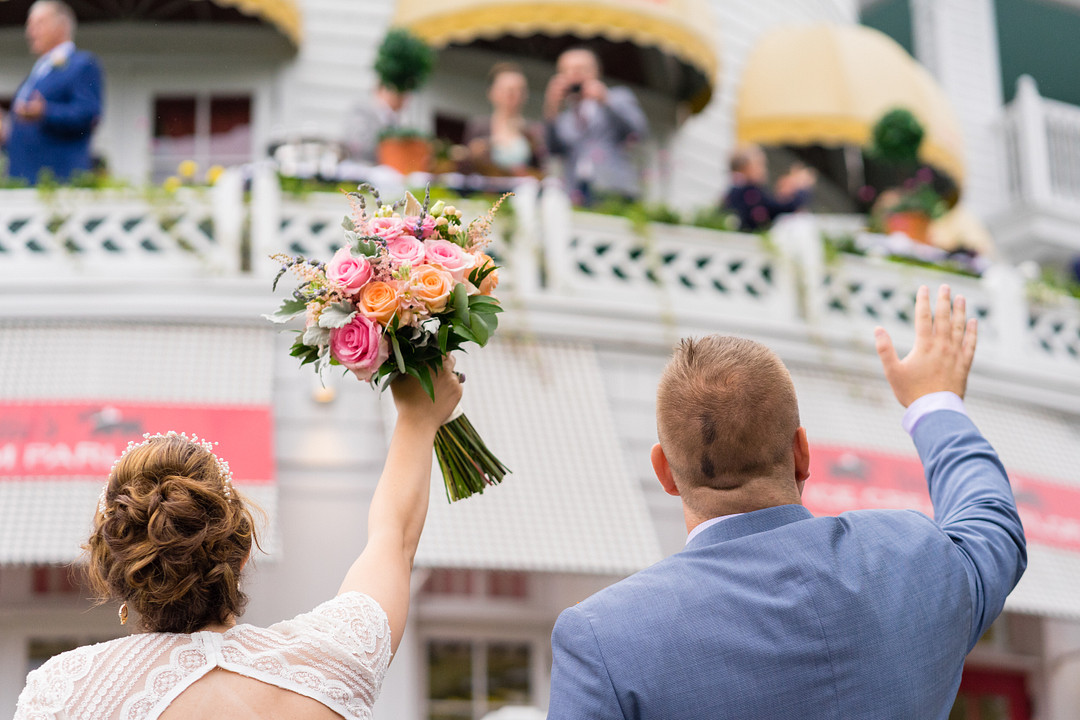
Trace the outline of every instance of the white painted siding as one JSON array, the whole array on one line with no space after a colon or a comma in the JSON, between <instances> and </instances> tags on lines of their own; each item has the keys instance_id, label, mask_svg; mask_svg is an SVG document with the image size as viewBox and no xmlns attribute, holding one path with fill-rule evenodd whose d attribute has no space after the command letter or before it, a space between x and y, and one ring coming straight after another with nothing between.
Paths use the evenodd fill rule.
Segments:
<instances>
[{"instance_id":1,"label":"white painted siding","mask_svg":"<svg viewBox=\"0 0 1080 720\"><path fill-rule=\"evenodd\" d=\"M325 0L301 0L304 28L304 38L296 58L283 75L282 82L283 100L275 133L303 132L334 138L341 137L347 111L353 104L368 96L377 82L372 68L377 48L390 23L395 3L391 1Z\"/></svg>"},{"instance_id":2,"label":"white painted siding","mask_svg":"<svg viewBox=\"0 0 1080 720\"><path fill-rule=\"evenodd\" d=\"M934 75L951 101L959 119L965 142L966 173L964 202L983 218L1000 209L1006 188L1004 148L998 126L1003 103L998 38L993 0L913 0L912 7L915 52L918 58Z\"/></svg>"}]
</instances>

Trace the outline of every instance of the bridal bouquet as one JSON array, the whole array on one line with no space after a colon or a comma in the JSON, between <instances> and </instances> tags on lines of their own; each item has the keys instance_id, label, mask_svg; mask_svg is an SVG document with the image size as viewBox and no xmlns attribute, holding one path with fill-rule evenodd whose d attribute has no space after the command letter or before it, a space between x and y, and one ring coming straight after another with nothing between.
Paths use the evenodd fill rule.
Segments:
<instances>
[{"instance_id":1,"label":"bridal bouquet","mask_svg":"<svg viewBox=\"0 0 1080 720\"><path fill-rule=\"evenodd\" d=\"M305 325L291 348L291 354L321 373L331 366L342 366L360 379L385 388L398 376L411 375L433 396L432 374L440 371L444 357L469 341L483 347L497 327L500 304L491 294L498 282L497 266L485 252L493 218L506 195L485 215L463 226L460 211L440 201L431 206L429 194L422 204L410 194L397 203L384 205L375 189L364 185L348 196L352 212L343 221L345 245L328 262L282 255L272 256L282 265L273 286L290 270L299 278L298 287L270 319L283 324L303 314ZM450 502L481 493L487 485L499 483L508 470L487 448L475 429L460 411L437 432L435 450ZM375 202L370 213L364 193L369 193Z\"/></svg>"}]
</instances>

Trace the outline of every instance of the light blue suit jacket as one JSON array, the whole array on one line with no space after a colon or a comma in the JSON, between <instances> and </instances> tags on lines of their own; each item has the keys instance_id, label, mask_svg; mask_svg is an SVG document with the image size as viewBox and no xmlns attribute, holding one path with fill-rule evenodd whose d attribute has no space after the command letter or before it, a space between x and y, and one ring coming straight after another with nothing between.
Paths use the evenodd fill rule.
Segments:
<instances>
[{"instance_id":1,"label":"light blue suit jacket","mask_svg":"<svg viewBox=\"0 0 1080 720\"><path fill-rule=\"evenodd\" d=\"M801 504L773 507L729 519L709 527L689 543L686 549L564 611L555 626L549 720L625 719L852 719L946 720L957 691L966 654L995 619L1026 566L1025 539L1008 480L995 452L964 414L940 410L924 417L913 435L928 479L936 520L914 511L859 511L815 519Z\"/></svg>"}]
</instances>

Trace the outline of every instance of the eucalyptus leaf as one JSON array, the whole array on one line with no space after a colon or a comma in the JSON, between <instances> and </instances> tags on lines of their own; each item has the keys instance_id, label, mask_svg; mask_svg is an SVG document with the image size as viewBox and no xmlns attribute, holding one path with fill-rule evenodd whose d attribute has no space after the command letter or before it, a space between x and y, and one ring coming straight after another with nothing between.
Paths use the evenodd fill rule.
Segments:
<instances>
[{"instance_id":1,"label":"eucalyptus leaf","mask_svg":"<svg viewBox=\"0 0 1080 720\"><path fill-rule=\"evenodd\" d=\"M347 302L338 302L325 307L320 315L318 324L322 328L332 329L341 328L345 326L351 322L357 313L352 304Z\"/></svg>"},{"instance_id":2,"label":"eucalyptus leaf","mask_svg":"<svg viewBox=\"0 0 1080 720\"><path fill-rule=\"evenodd\" d=\"M342 222L342 227L347 231L351 232L355 232L357 228L353 219L349 216L345 216Z\"/></svg>"}]
</instances>

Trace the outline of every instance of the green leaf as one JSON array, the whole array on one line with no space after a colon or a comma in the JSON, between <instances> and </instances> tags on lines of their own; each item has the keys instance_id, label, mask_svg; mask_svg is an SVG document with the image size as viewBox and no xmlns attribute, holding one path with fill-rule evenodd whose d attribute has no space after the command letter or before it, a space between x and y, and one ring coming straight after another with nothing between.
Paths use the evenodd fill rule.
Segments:
<instances>
[{"instance_id":1,"label":"green leaf","mask_svg":"<svg viewBox=\"0 0 1080 720\"><path fill-rule=\"evenodd\" d=\"M354 220L349 216L345 216L342 222L342 227L347 231L352 232L356 232L356 226Z\"/></svg>"},{"instance_id":2,"label":"green leaf","mask_svg":"<svg viewBox=\"0 0 1080 720\"><path fill-rule=\"evenodd\" d=\"M475 330L476 326L479 324L483 325L489 335L494 333L498 326L498 319L496 315L492 314L473 313L473 323L469 326Z\"/></svg>"},{"instance_id":3,"label":"green leaf","mask_svg":"<svg viewBox=\"0 0 1080 720\"><path fill-rule=\"evenodd\" d=\"M475 335L468 326L460 324L455 324L453 330L456 335L466 341L478 343L478 341Z\"/></svg>"},{"instance_id":4,"label":"green leaf","mask_svg":"<svg viewBox=\"0 0 1080 720\"><path fill-rule=\"evenodd\" d=\"M474 314L470 325L470 329L476 339L477 344L484 346L487 342L490 336L490 329L482 319L480 315Z\"/></svg>"},{"instance_id":5,"label":"green leaf","mask_svg":"<svg viewBox=\"0 0 1080 720\"><path fill-rule=\"evenodd\" d=\"M295 317L303 313L306 309L306 302L290 298L284 300L282 306L272 315L268 315L264 314L263 317L277 324L283 324Z\"/></svg>"},{"instance_id":6,"label":"green leaf","mask_svg":"<svg viewBox=\"0 0 1080 720\"><path fill-rule=\"evenodd\" d=\"M360 255L370 258L378 256L379 250L378 238L371 236L357 236L352 246L355 252Z\"/></svg>"},{"instance_id":7,"label":"green leaf","mask_svg":"<svg viewBox=\"0 0 1080 720\"><path fill-rule=\"evenodd\" d=\"M420 364L415 369L415 375L420 382L421 386L434 402L434 389L433 382L430 371L426 365Z\"/></svg>"},{"instance_id":8,"label":"green leaf","mask_svg":"<svg viewBox=\"0 0 1080 720\"><path fill-rule=\"evenodd\" d=\"M333 329L342 328L351 322L357 313L353 305L348 302L339 302L325 307L320 315L318 325L322 328Z\"/></svg>"},{"instance_id":9,"label":"green leaf","mask_svg":"<svg viewBox=\"0 0 1080 720\"><path fill-rule=\"evenodd\" d=\"M453 302L455 310L455 316L457 320L466 325L469 323L469 299L465 285L462 283L458 283L453 290Z\"/></svg>"},{"instance_id":10,"label":"green leaf","mask_svg":"<svg viewBox=\"0 0 1080 720\"><path fill-rule=\"evenodd\" d=\"M407 370L398 338L396 333L390 333L390 337L394 356L397 368L403 374L407 372Z\"/></svg>"},{"instance_id":11,"label":"green leaf","mask_svg":"<svg viewBox=\"0 0 1080 720\"><path fill-rule=\"evenodd\" d=\"M469 275L469 280L475 287L479 287L483 280L489 276L493 272L499 268L492 263L486 263L485 265L473 269Z\"/></svg>"},{"instance_id":12,"label":"green leaf","mask_svg":"<svg viewBox=\"0 0 1080 720\"><path fill-rule=\"evenodd\" d=\"M444 355L447 353L447 341L451 328L451 323L447 322L441 325L439 329L437 339L440 352Z\"/></svg>"},{"instance_id":13,"label":"green leaf","mask_svg":"<svg viewBox=\"0 0 1080 720\"><path fill-rule=\"evenodd\" d=\"M493 297L481 295L476 295L469 297L469 301L470 309L481 307L500 307L499 301Z\"/></svg>"}]
</instances>

